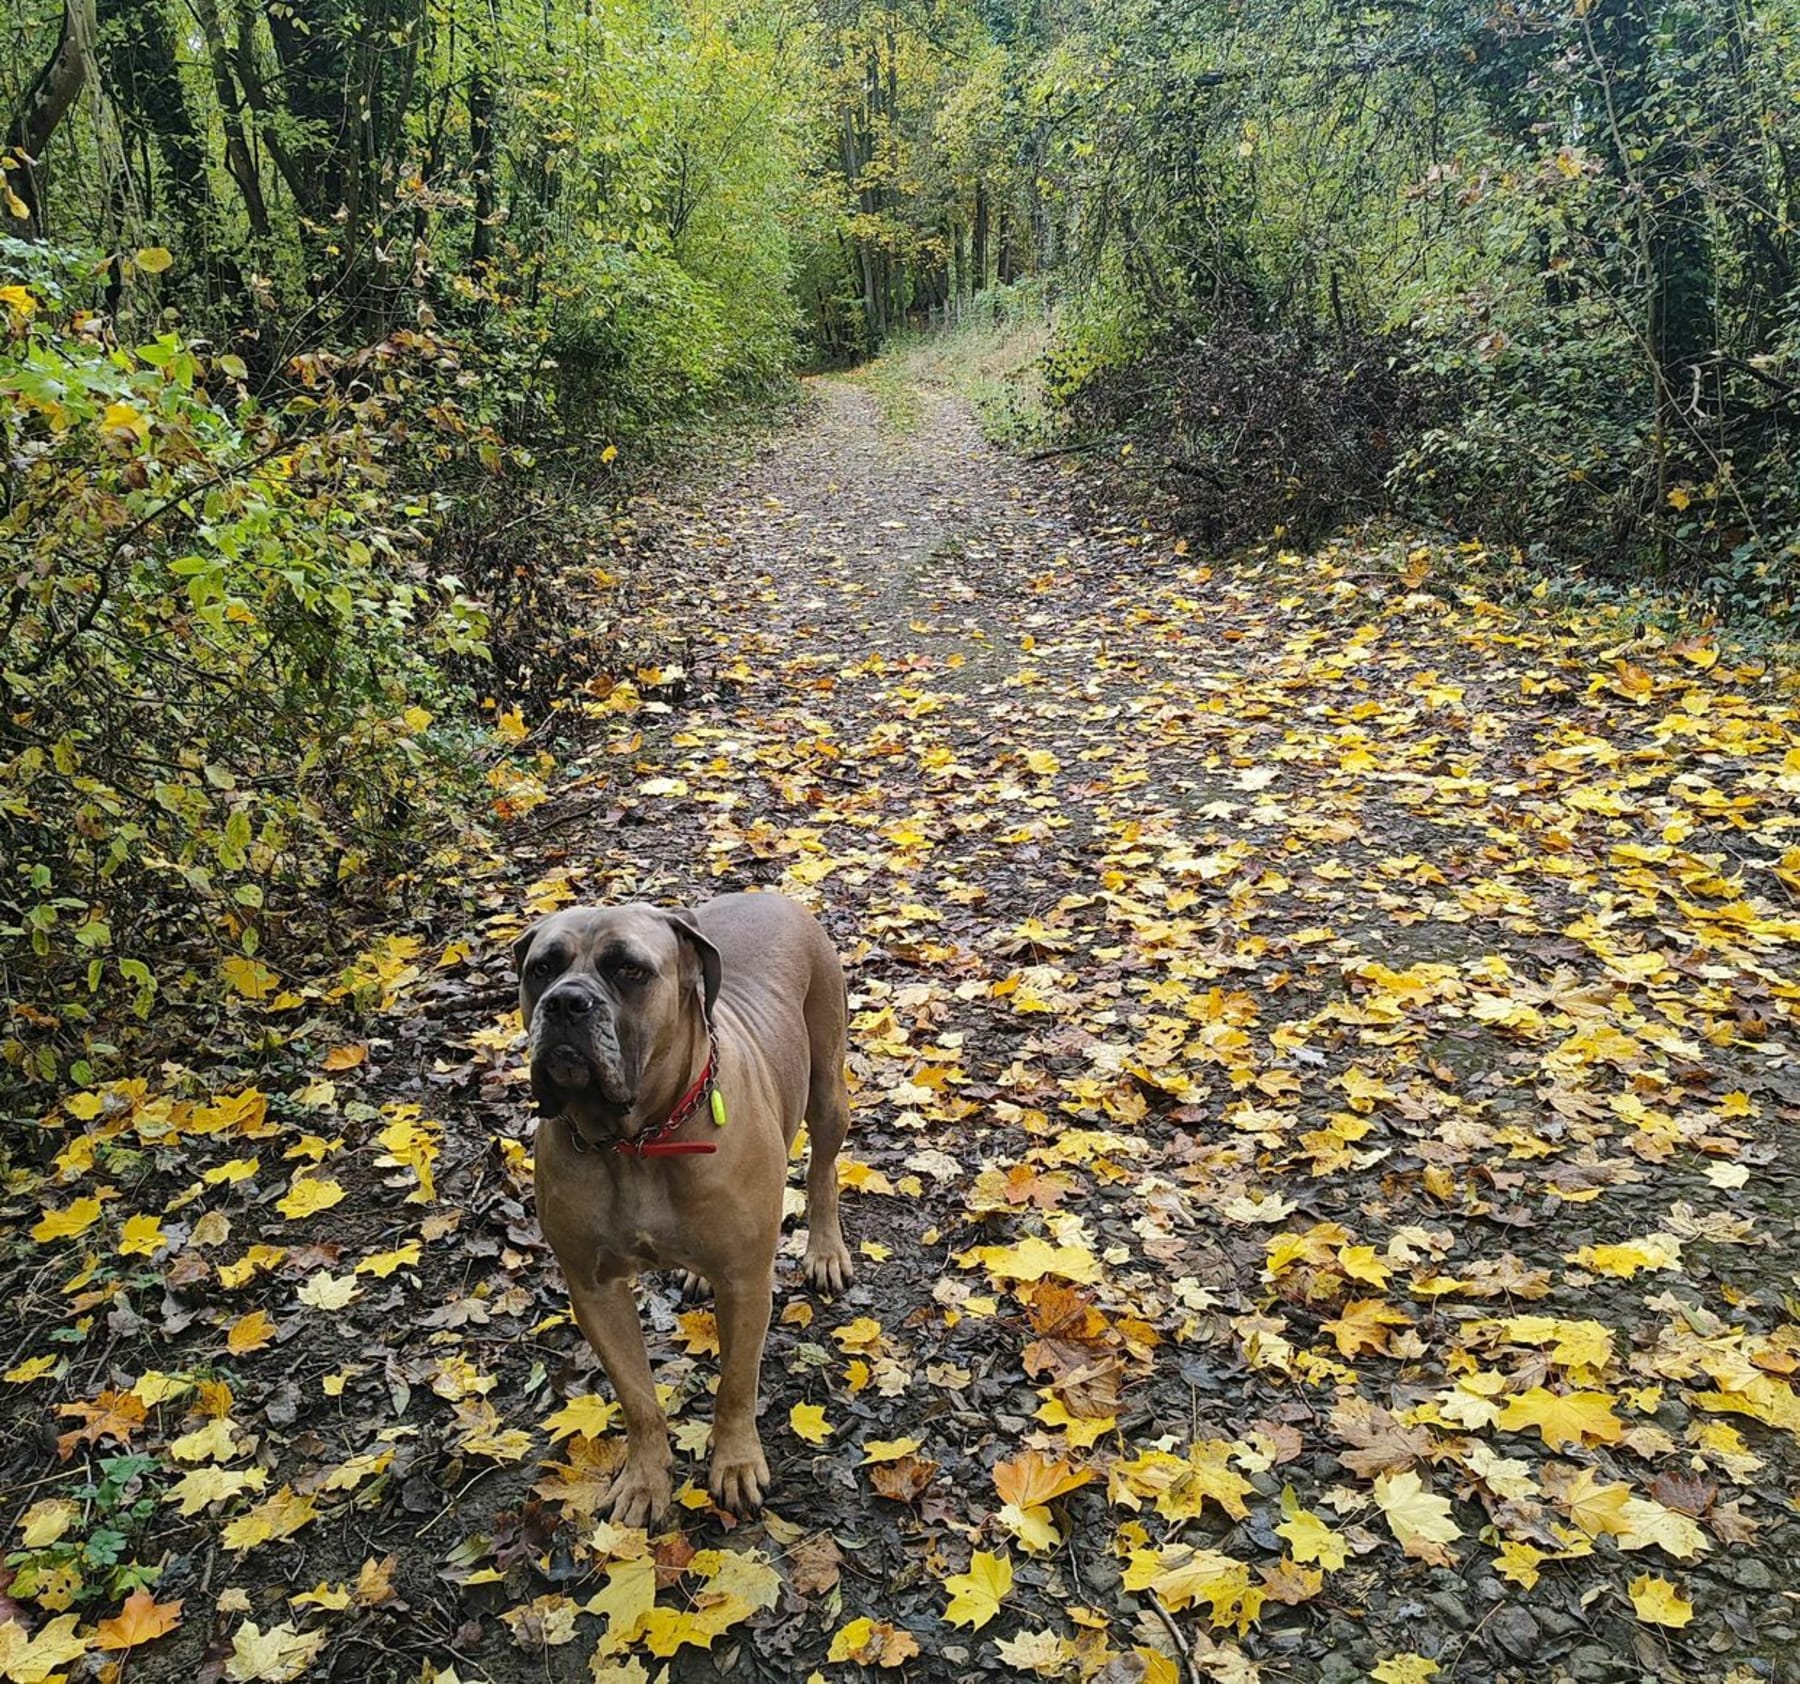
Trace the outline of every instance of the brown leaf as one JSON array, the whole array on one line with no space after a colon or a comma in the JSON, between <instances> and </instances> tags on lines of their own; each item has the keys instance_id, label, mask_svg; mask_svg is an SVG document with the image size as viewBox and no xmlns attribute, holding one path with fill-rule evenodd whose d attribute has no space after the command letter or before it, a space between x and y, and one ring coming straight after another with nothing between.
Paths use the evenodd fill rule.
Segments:
<instances>
[{"instance_id":1,"label":"brown leaf","mask_svg":"<svg viewBox=\"0 0 1800 1684\"><path fill-rule=\"evenodd\" d=\"M1258 1567L1267 1600L1296 1606L1311 1599L1322 1589L1325 1574L1319 1569L1303 1567L1286 1558L1274 1566Z\"/></svg>"},{"instance_id":2,"label":"brown leaf","mask_svg":"<svg viewBox=\"0 0 1800 1684\"><path fill-rule=\"evenodd\" d=\"M869 1469L870 1484L878 1495L895 1502L910 1503L916 1500L930 1484L939 1466L936 1461L910 1454L892 1462L875 1465Z\"/></svg>"},{"instance_id":3,"label":"brown leaf","mask_svg":"<svg viewBox=\"0 0 1800 1684\"><path fill-rule=\"evenodd\" d=\"M1651 1496L1668 1508L1693 1517L1704 1516L1713 1505L1718 1495L1718 1486L1714 1482L1698 1477L1687 1478L1672 1470L1665 1470L1654 1477L1648 1486Z\"/></svg>"},{"instance_id":4,"label":"brown leaf","mask_svg":"<svg viewBox=\"0 0 1800 1684\"><path fill-rule=\"evenodd\" d=\"M788 1551L787 1562L790 1584L798 1595L809 1598L826 1594L838 1584L841 1574L841 1555L835 1539L828 1531L818 1531L801 1539Z\"/></svg>"},{"instance_id":5,"label":"brown leaf","mask_svg":"<svg viewBox=\"0 0 1800 1684\"><path fill-rule=\"evenodd\" d=\"M1352 1397L1337 1406L1331 1414L1331 1427L1341 1442L1353 1447L1339 1457L1345 1468L1363 1478L1406 1470L1428 1456L1433 1442L1426 1427L1403 1428L1391 1413L1359 1397Z\"/></svg>"}]
</instances>

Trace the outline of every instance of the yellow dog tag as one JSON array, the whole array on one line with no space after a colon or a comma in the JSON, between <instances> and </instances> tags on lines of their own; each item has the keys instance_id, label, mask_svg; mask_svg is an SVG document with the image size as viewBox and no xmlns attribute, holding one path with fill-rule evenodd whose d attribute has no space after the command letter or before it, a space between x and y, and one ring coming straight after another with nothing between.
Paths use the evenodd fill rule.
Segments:
<instances>
[{"instance_id":1,"label":"yellow dog tag","mask_svg":"<svg viewBox=\"0 0 1800 1684\"><path fill-rule=\"evenodd\" d=\"M710 1107L713 1120L717 1127L722 1128L727 1124L727 1113L725 1101L721 1092L715 1087L712 1091L710 1098Z\"/></svg>"}]
</instances>

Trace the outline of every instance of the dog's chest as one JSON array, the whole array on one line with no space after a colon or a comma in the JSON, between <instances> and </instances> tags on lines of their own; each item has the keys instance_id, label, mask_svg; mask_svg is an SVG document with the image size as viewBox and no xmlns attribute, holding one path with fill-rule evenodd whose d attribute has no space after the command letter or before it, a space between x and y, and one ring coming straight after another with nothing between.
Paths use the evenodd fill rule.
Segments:
<instances>
[{"instance_id":1,"label":"dog's chest","mask_svg":"<svg viewBox=\"0 0 1800 1684\"><path fill-rule=\"evenodd\" d=\"M553 1189L539 1187L539 1219L553 1248L561 1258L591 1256L602 1278L648 1269L688 1266L694 1225L655 1177L609 1174L603 1169L599 1173L577 1174Z\"/></svg>"}]
</instances>

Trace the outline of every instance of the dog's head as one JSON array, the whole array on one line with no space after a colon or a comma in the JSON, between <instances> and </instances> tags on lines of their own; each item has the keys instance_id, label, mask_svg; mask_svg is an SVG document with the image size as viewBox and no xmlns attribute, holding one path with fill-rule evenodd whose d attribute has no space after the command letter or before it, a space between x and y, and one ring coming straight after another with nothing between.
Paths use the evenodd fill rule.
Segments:
<instances>
[{"instance_id":1,"label":"dog's head","mask_svg":"<svg viewBox=\"0 0 1800 1684\"><path fill-rule=\"evenodd\" d=\"M646 1074L692 1046L696 1024L708 1020L720 979L720 955L685 910L634 905L615 908L571 908L553 914L527 930L514 945L522 1018L529 1032L530 1078L541 1116L562 1115L591 1143L630 1138L662 1119L640 1114L640 1104L660 1097L644 1093Z\"/></svg>"}]
</instances>

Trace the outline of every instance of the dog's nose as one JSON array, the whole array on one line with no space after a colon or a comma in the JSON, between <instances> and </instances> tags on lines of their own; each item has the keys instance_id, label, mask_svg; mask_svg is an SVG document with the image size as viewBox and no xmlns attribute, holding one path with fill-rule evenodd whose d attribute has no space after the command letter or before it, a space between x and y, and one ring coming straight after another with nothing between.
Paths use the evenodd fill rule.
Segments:
<instances>
[{"instance_id":1,"label":"dog's nose","mask_svg":"<svg viewBox=\"0 0 1800 1684\"><path fill-rule=\"evenodd\" d=\"M587 989L576 987L566 987L547 994L540 1003L540 1008L552 1018L574 1023L590 1015L598 1005L598 997Z\"/></svg>"}]
</instances>

